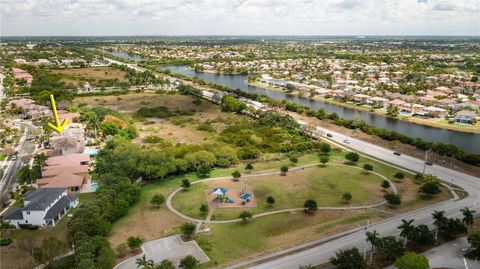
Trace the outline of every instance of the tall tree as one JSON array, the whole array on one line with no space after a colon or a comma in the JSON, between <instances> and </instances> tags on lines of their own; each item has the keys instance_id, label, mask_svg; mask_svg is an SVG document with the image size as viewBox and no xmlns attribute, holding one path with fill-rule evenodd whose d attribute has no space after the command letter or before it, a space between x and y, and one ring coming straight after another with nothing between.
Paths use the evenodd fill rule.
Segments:
<instances>
[{"instance_id":1,"label":"tall tree","mask_svg":"<svg viewBox=\"0 0 480 269\"><path fill-rule=\"evenodd\" d=\"M406 245L407 241L407 240L411 240L413 238L415 231L415 226L412 224L414 220L413 219L409 220L402 219L402 224L397 228L401 230L400 236L404 238L404 245Z\"/></svg>"},{"instance_id":2,"label":"tall tree","mask_svg":"<svg viewBox=\"0 0 480 269\"><path fill-rule=\"evenodd\" d=\"M461 211L463 215L464 216L462 220L464 224L468 226L473 224L474 222L474 214L477 212L473 210L471 210L467 207L461 210Z\"/></svg>"},{"instance_id":3,"label":"tall tree","mask_svg":"<svg viewBox=\"0 0 480 269\"><path fill-rule=\"evenodd\" d=\"M330 262L334 265L336 265L338 269L367 269L368 267L359 251L356 247L353 248L345 250L341 250L336 253L335 256L330 259Z\"/></svg>"}]
</instances>

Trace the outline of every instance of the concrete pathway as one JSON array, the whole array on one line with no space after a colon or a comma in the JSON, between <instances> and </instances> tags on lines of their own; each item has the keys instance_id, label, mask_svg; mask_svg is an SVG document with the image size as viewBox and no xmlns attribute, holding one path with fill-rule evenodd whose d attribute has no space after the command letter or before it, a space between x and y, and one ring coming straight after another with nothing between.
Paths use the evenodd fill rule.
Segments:
<instances>
[{"instance_id":1,"label":"concrete pathway","mask_svg":"<svg viewBox=\"0 0 480 269\"><path fill-rule=\"evenodd\" d=\"M187 216L175 209L172 205L173 198L176 194L184 189L183 187L179 187L167 197L166 205L169 210L179 217L185 220L199 224L199 223L214 224L221 224L238 222L242 221L240 218L227 220L210 220L210 218L203 220ZM319 210L350 210L373 209L386 204L386 201L382 201L377 203L365 205L355 206L333 207L318 207ZM290 209L285 209L260 213L252 216L253 219L266 216L305 210L303 208L292 208ZM246 180L257 177L275 175L280 175L279 170L274 172L269 172L256 174L244 175L242 176L242 180ZM196 181L191 183L192 185L215 180L232 180L231 176L211 178ZM386 177L376 172L372 171L370 173L374 174L385 180L390 181L390 186L393 192L397 193L398 191L394 183ZM310 164L289 169L289 172L317 166L320 164ZM361 167L331 163L326 165L328 166L333 165L346 167L354 169L363 170Z\"/></svg>"},{"instance_id":2,"label":"concrete pathway","mask_svg":"<svg viewBox=\"0 0 480 269\"><path fill-rule=\"evenodd\" d=\"M142 245L142 253L124 260L115 266L114 269L133 269L137 268L136 259L145 255L147 260L153 260L156 265L165 259L171 260L178 268L181 259L188 255L194 256L201 264L209 261L208 257L198 245L195 240L184 242L179 235L176 235L147 242Z\"/></svg>"}]
</instances>

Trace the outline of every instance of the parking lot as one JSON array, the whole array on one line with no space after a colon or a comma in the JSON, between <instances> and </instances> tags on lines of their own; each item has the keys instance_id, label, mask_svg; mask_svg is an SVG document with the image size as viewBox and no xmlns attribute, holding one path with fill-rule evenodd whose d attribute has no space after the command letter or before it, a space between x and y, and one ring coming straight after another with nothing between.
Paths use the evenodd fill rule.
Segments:
<instances>
[{"instance_id":1,"label":"parking lot","mask_svg":"<svg viewBox=\"0 0 480 269\"><path fill-rule=\"evenodd\" d=\"M118 264L114 269L132 269L137 268L136 259L145 255L147 259L151 259L156 264L165 259L171 260L178 268L181 259L187 255L191 255L193 256L202 263L208 262L209 259L200 247L196 243L195 241L184 242L179 235L172 236L152 241L143 244L142 247L143 253L128 259Z\"/></svg>"}]
</instances>

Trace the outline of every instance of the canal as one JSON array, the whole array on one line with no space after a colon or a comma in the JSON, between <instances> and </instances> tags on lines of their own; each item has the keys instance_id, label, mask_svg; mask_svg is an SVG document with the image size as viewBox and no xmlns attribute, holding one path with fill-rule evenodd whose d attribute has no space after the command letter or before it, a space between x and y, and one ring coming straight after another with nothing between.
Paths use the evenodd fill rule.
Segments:
<instances>
[{"instance_id":1,"label":"canal","mask_svg":"<svg viewBox=\"0 0 480 269\"><path fill-rule=\"evenodd\" d=\"M480 153L480 134L476 134L460 132L420 125L386 117L363 111L348 108L306 98L288 95L284 93L251 86L246 83L248 75L226 75L206 73L197 73L186 66L164 66L160 69L169 69L173 72L182 74L191 77L196 77L212 83L226 86L235 89L239 89L248 93L256 93L261 95L265 95L276 100L290 100L315 110L322 108L330 113L334 112L343 118L349 119L360 118L368 124L379 128L383 128L397 132L414 138L418 137L430 142L441 143L454 144L468 152L476 153Z\"/></svg>"},{"instance_id":2,"label":"canal","mask_svg":"<svg viewBox=\"0 0 480 269\"><path fill-rule=\"evenodd\" d=\"M357 110L336 105L301 97L289 95L281 92L263 89L258 87L251 86L246 83L248 75L228 75L205 73L197 73L187 66L181 66L171 65L159 67L162 69L168 69L175 73L179 73L189 77L196 77L212 83L226 86L235 89L239 89L248 93L255 93L261 95L265 95L273 99L280 100L289 100L308 107L314 110L322 108L330 113L334 112L339 116L343 118L350 119L359 118L368 124L376 127L394 131L415 138L419 137L426 141L437 143L454 144L468 152L475 153L480 153L480 134L467 133L426 126L390 118L363 111ZM142 57L129 55L123 52L119 51L112 53L116 56L135 61L143 61Z\"/></svg>"}]
</instances>

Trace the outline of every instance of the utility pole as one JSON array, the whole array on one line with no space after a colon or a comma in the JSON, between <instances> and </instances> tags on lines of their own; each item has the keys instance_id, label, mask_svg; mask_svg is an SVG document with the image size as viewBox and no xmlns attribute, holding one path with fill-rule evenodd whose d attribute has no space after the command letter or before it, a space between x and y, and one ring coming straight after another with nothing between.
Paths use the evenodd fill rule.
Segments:
<instances>
[{"instance_id":1,"label":"utility pole","mask_svg":"<svg viewBox=\"0 0 480 269\"><path fill-rule=\"evenodd\" d=\"M428 159L428 154L429 150L428 149L425 153L424 163L423 168L423 174L425 174L426 167L426 163Z\"/></svg>"},{"instance_id":2,"label":"utility pole","mask_svg":"<svg viewBox=\"0 0 480 269\"><path fill-rule=\"evenodd\" d=\"M365 260L366 259L367 249L367 237L365 232L364 250L363 256ZM369 219L367 219L366 232L368 232L369 228Z\"/></svg>"}]
</instances>

